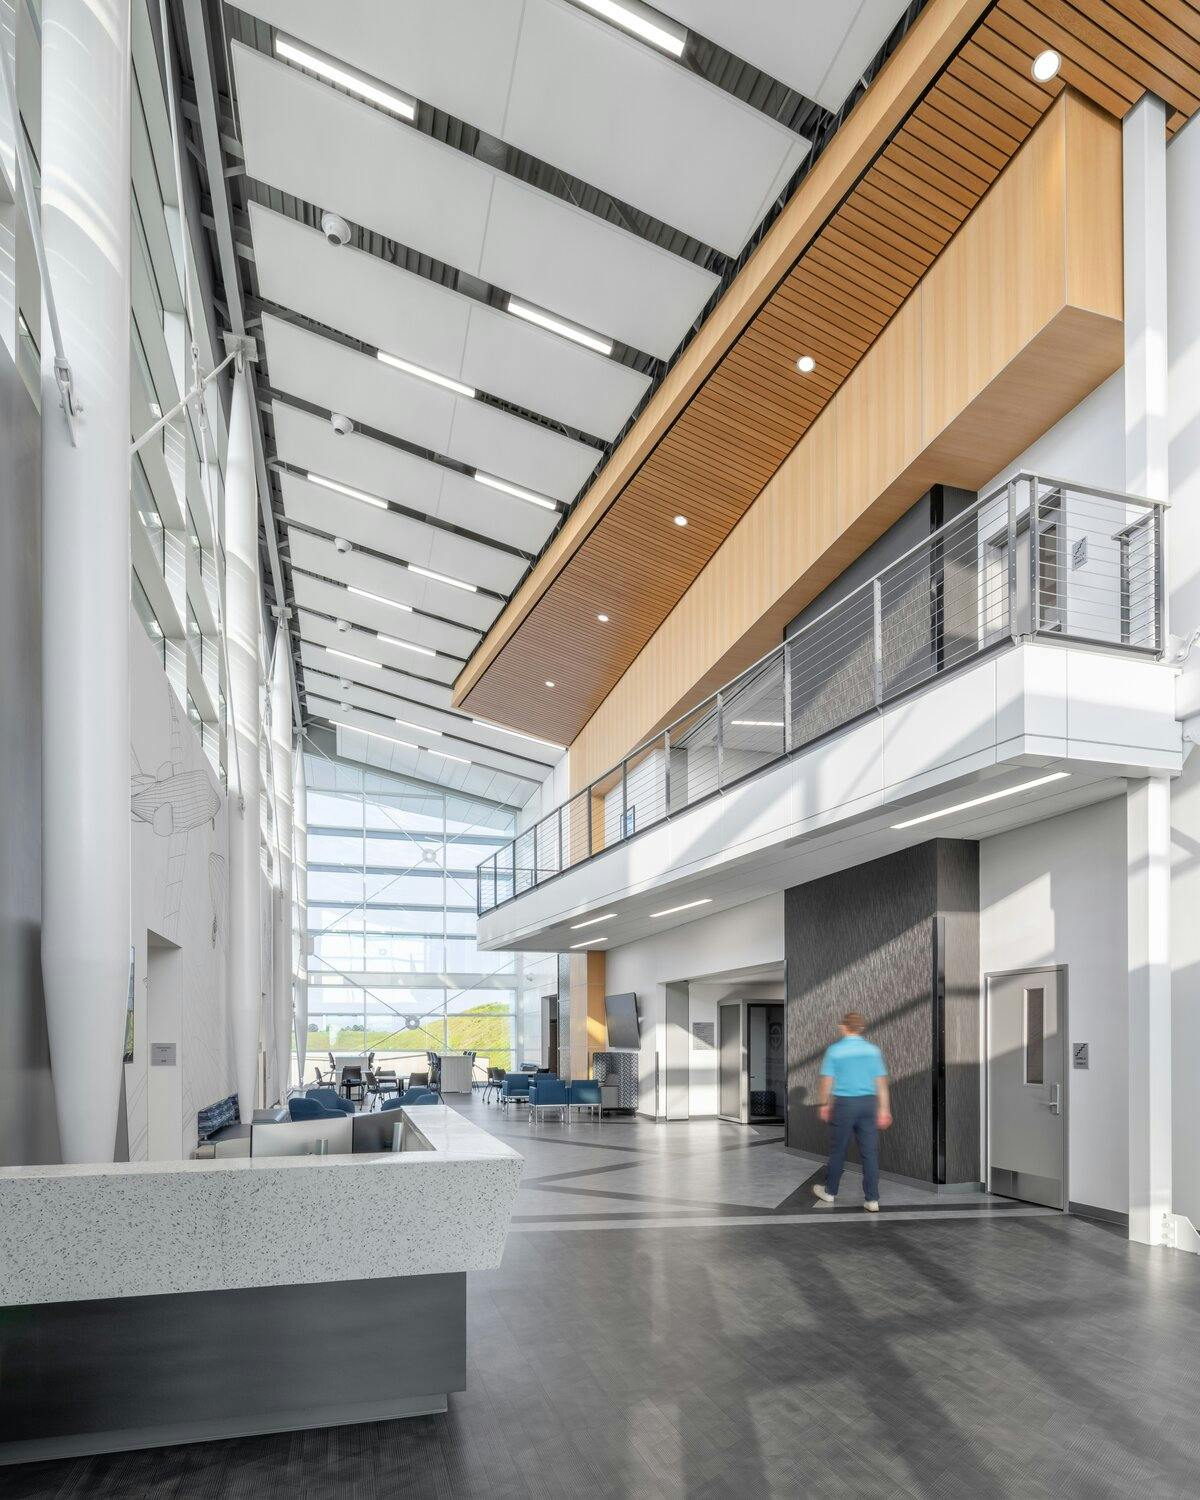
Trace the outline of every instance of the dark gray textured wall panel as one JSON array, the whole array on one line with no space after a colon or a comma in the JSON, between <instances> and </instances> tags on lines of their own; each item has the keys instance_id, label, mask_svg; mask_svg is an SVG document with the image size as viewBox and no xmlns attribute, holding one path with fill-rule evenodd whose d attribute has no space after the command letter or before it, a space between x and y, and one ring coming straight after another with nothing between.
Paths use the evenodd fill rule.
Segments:
<instances>
[{"instance_id":1,"label":"dark gray textured wall panel","mask_svg":"<svg viewBox=\"0 0 1200 1500\"><path fill-rule=\"evenodd\" d=\"M940 1180L975 1180L978 1175L978 935L978 848L947 841L932 841L788 891L785 897L785 951L787 960L789 1097L788 1145L821 1153L827 1148L827 1130L815 1114L818 1069L824 1048L836 1037L838 1020L848 1009L860 1009L869 1021L869 1036L883 1049L890 1073L895 1123L881 1138L882 1169L924 1181L938 1181L938 1062L944 1057L948 1066L945 1091L946 1156L956 1166L973 1152L975 1165L958 1177L952 1171ZM943 919L949 1029L939 1033L934 1001L935 938L939 913ZM973 1015L976 1034L973 1077L969 1033Z\"/></svg>"},{"instance_id":2,"label":"dark gray textured wall panel","mask_svg":"<svg viewBox=\"0 0 1200 1500\"><path fill-rule=\"evenodd\" d=\"M274 1431L395 1415L412 1399L466 1388L465 1273L454 1273L313 1285L253 1288L5 1308L0 1319L0 1462L29 1456L29 1445L42 1445L39 1453L86 1452L232 1434Z\"/></svg>"},{"instance_id":3,"label":"dark gray textured wall panel","mask_svg":"<svg viewBox=\"0 0 1200 1500\"><path fill-rule=\"evenodd\" d=\"M0 340L0 852L0 1112L0 1165L58 1162L60 1156L41 981L41 740L42 690L40 418L5 346Z\"/></svg>"}]
</instances>

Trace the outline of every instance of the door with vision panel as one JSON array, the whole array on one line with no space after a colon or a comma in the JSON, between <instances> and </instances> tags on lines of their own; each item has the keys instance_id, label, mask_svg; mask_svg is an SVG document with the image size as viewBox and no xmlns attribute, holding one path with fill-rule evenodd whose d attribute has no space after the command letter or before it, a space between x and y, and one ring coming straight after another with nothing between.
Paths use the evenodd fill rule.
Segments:
<instances>
[{"instance_id":1,"label":"door with vision panel","mask_svg":"<svg viewBox=\"0 0 1200 1500\"><path fill-rule=\"evenodd\" d=\"M1066 1051L1066 969L1044 969L987 976L988 1188L995 1193L1056 1208L1066 1207L1065 1055Z\"/></svg>"},{"instance_id":2,"label":"door with vision panel","mask_svg":"<svg viewBox=\"0 0 1200 1500\"><path fill-rule=\"evenodd\" d=\"M743 1030L745 1006L739 1001L720 1002L718 1009L719 1049L719 1118L738 1123L745 1123L747 1103L744 1085L745 1076Z\"/></svg>"}]
</instances>

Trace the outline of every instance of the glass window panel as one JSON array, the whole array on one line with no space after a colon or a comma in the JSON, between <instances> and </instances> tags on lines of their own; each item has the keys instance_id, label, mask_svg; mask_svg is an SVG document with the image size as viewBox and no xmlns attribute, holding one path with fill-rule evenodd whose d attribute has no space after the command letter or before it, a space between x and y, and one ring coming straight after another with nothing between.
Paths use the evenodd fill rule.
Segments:
<instances>
[{"instance_id":1,"label":"glass window panel","mask_svg":"<svg viewBox=\"0 0 1200 1500\"><path fill-rule=\"evenodd\" d=\"M1029 988L1024 991L1025 1009L1025 1084L1042 1085L1044 1081L1044 988Z\"/></svg>"}]
</instances>

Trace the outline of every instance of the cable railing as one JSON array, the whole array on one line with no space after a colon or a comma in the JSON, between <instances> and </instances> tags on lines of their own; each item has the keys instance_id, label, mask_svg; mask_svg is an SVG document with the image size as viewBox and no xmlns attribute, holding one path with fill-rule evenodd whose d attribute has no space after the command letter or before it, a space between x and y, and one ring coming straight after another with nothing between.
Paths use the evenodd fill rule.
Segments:
<instances>
[{"instance_id":1,"label":"cable railing","mask_svg":"<svg viewBox=\"0 0 1200 1500\"><path fill-rule=\"evenodd\" d=\"M1030 638L1049 639L1152 655L1162 653L1163 584L1162 505L1150 500L1023 472L983 497L798 630L726 685L636 747L623 760L484 861L477 868L477 910L486 913L880 709L890 702L1004 644Z\"/></svg>"}]
</instances>

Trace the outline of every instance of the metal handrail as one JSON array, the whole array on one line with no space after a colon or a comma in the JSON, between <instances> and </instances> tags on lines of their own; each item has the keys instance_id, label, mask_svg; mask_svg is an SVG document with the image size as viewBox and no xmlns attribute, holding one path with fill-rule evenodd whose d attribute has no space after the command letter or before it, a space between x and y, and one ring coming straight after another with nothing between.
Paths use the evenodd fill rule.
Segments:
<instances>
[{"instance_id":1,"label":"metal handrail","mask_svg":"<svg viewBox=\"0 0 1200 1500\"><path fill-rule=\"evenodd\" d=\"M1162 502L1022 470L1011 476L826 608L719 688L637 743L623 758L477 866L477 906L481 915L760 771L1003 643L1034 636L1158 655L1163 647ZM726 712L743 694L772 692L769 670L781 669L775 717L731 726L779 730L779 748L735 747L731 754L760 760L730 775ZM671 758L694 754L712 757L711 781L704 759L701 789L692 792L684 770L684 798L678 799ZM1119 576L1089 559L1095 548L1098 561L1149 518L1148 551L1121 551ZM621 788L616 832L595 842L596 799L603 825L612 815L603 801ZM1022 603L1018 561L1019 539L1028 533L1028 604ZM1079 500L1117 507L1121 525L1095 524L1097 512ZM573 858L576 806L585 818L586 852ZM796 687L802 711L828 722L798 734ZM853 617L853 635L823 639L843 616ZM518 844L522 839L534 849L531 869L518 865ZM898 647L903 658L889 685L887 654ZM646 765L653 773L648 818L641 776ZM870 643L870 692L859 682ZM996 511L995 525L984 530L977 522L990 508ZM1068 587L1061 574L1091 568ZM1147 642L1131 639L1135 616ZM954 601L948 602L948 577L959 584ZM964 613L950 636L953 607ZM1047 587L1053 592L1048 623L1044 601ZM986 551L999 543L1004 547L1003 559ZM638 791L630 802L631 767ZM655 755L662 756L661 774L653 772ZM484 880L490 881L490 901L484 901Z\"/></svg>"}]
</instances>

